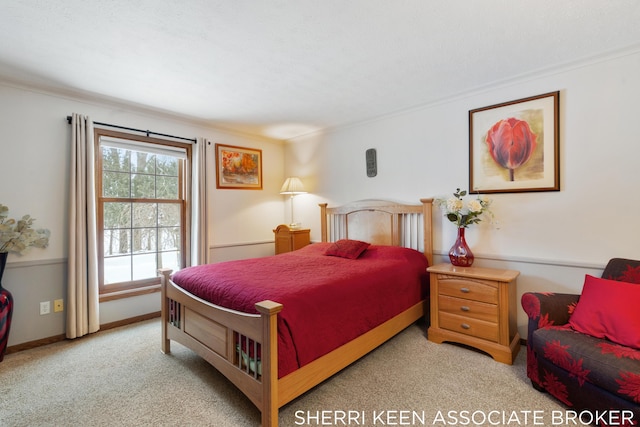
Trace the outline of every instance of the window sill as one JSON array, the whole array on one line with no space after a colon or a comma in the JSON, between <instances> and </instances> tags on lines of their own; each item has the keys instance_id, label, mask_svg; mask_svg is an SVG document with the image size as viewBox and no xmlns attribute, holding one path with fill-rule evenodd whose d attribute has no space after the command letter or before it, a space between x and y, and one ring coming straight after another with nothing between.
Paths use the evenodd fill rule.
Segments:
<instances>
[{"instance_id":1,"label":"window sill","mask_svg":"<svg viewBox=\"0 0 640 427\"><path fill-rule=\"evenodd\" d=\"M142 288L131 289L113 292L106 293L99 296L99 302L105 302L110 301L142 295L154 293L161 291L161 285L157 284L159 285L155 285Z\"/></svg>"}]
</instances>

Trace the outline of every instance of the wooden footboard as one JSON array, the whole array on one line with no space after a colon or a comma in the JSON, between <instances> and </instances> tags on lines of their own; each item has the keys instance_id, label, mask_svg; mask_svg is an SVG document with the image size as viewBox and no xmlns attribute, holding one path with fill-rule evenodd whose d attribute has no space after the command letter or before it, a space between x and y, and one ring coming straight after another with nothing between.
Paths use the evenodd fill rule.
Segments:
<instances>
[{"instance_id":1,"label":"wooden footboard","mask_svg":"<svg viewBox=\"0 0 640 427\"><path fill-rule=\"evenodd\" d=\"M248 314L229 309L209 303L177 287L170 279L171 270L164 269L160 271L162 278L162 352L169 353L171 340L181 343L201 356L240 389L256 406L262 412L262 426L277 426L278 405L277 314L283 306L269 300L257 303L256 307L260 314ZM261 352L261 361L255 357Z\"/></svg>"}]
</instances>

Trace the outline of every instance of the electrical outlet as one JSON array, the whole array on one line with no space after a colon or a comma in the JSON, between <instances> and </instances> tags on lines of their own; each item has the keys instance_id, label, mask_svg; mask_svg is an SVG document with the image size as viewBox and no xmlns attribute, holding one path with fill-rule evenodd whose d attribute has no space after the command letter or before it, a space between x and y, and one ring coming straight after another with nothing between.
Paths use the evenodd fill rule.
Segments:
<instances>
[{"instance_id":1,"label":"electrical outlet","mask_svg":"<svg viewBox=\"0 0 640 427\"><path fill-rule=\"evenodd\" d=\"M50 313L50 301L46 301L44 302L40 302L40 315L45 315Z\"/></svg>"},{"instance_id":2,"label":"electrical outlet","mask_svg":"<svg viewBox=\"0 0 640 427\"><path fill-rule=\"evenodd\" d=\"M57 299L55 300L54 301L54 312L61 312L64 310L64 306L63 299Z\"/></svg>"}]
</instances>

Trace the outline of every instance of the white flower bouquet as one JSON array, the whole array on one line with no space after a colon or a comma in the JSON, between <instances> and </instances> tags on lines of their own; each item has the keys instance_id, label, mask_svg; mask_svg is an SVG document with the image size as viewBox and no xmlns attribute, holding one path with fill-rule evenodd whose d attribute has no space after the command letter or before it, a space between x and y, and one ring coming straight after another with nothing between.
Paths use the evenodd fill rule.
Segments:
<instances>
[{"instance_id":1,"label":"white flower bouquet","mask_svg":"<svg viewBox=\"0 0 640 427\"><path fill-rule=\"evenodd\" d=\"M490 214L490 210L491 200L484 196L479 195L475 198L466 200L463 198L467 195L467 191L457 188L455 193L453 193L453 197L448 198L436 199L434 203L442 209L446 218L451 222L457 225L458 228L466 228L471 225L479 223L483 214Z\"/></svg>"},{"instance_id":2,"label":"white flower bouquet","mask_svg":"<svg viewBox=\"0 0 640 427\"><path fill-rule=\"evenodd\" d=\"M0 204L0 253L11 253L24 254L32 247L44 248L48 246L50 234L50 231L46 229L34 229L32 226L35 220L28 215L23 216L22 219L17 220L8 218L8 213L9 209L7 206Z\"/></svg>"}]
</instances>

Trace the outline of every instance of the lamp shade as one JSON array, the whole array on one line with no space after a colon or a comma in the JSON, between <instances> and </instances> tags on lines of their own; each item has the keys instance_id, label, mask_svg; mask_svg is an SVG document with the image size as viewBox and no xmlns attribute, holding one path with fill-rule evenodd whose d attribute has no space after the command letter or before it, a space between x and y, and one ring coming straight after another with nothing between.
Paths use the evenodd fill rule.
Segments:
<instances>
[{"instance_id":1,"label":"lamp shade","mask_svg":"<svg viewBox=\"0 0 640 427\"><path fill-rule=\"evenodd\" d=\"M285 181L280 190L280 194L291 194L291 195L308 193L304 189L304 187L301 181L298 177L288 177Z\"/></svg>"}]
</instances>

